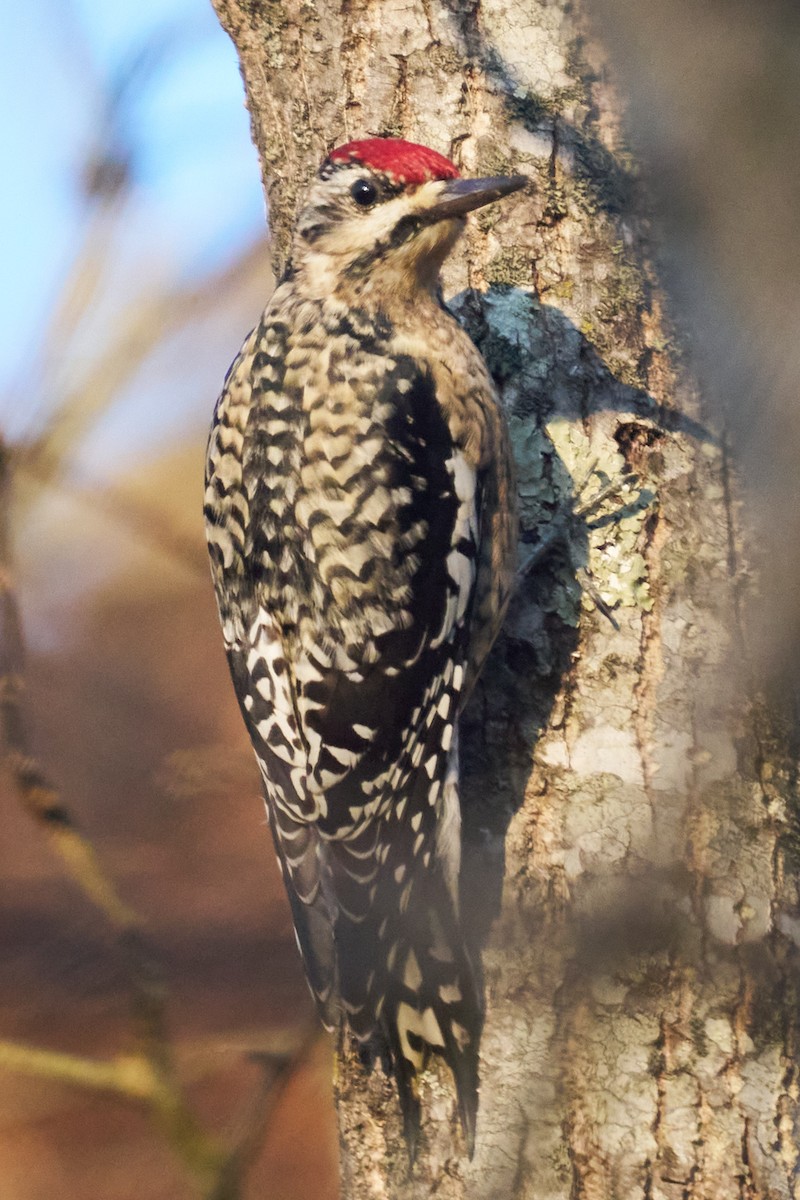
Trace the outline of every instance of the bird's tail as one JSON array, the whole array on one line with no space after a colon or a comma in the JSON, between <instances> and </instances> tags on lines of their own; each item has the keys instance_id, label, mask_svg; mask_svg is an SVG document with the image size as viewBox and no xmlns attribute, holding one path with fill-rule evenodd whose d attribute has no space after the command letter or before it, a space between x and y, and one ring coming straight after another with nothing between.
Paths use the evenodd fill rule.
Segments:
<instances>
[{"instance_id":1,"label":"bird's tail","mask_svg":"<svg viewBox=\"0 0 800 1200\"><path fill-rule=\"evenodd\" d=\"M460 1120L469 1156L473 1155L478 1101L478 1050L483 1021L482 996L459 929L441 920L441 908L429 908L429 936L417 939L398 954L397 973L390 978L380 1022L384 1037L391 1049L392 1067L401 1100L406 1137L413 1160L419 1129L419 1105L417 1079L432 1052L444 1058L453 1073L457 1095Z\"/></svg>"},{"instance_id":2,"label":"bird's tail","mask_svg":"<svg viewBox=\"0 0 800 1200\"><path fill-rule=\"evenodd\" d=\"M474 1145L478 1092L478 1053L483 1021L482 990L465 943L458 912L460 833L456 755L451 752L449 765L437 761L432 775L424 769L406 777L400 796L344 839L325 835L317 825L298 822L276 804L268 805L278 855L293 912L295 928L308 979L322 1019L329 1028L345 1022L360 1043L365 1060L380 1058L397 1083L410 1156L414 1158L420 1127L418 1079L432 1053L444 1059L454 1075L462 1128L470 1156Z\"/></svg>"},{"instance_id":3,"label":"bird's tail","mask_svg":"<svg viewBox=\"0 0 800 1200\"><path fill-rule=\"evenodd\" d=\"M450 879L433 849L413 861L405 854L394 829L393 836L377 846L376 855L354 860L352 847L348 842L329 845L338 912L334 931L340 995L348 1025L362 1044L365 1058L380 1057L397 1082L410 1157L414 1159L420 1126L418 1079L432 1053L445 1059L454 1076L460 1119L469 1155L473 1153L478 1097L478 1050L483 1021L482 989L464 942ZM370 889L373 899L367 912L354 905ZM362 874L353 887L354 908L348 909L348 893L357 867Z\"/></svg>"}]
</instances>

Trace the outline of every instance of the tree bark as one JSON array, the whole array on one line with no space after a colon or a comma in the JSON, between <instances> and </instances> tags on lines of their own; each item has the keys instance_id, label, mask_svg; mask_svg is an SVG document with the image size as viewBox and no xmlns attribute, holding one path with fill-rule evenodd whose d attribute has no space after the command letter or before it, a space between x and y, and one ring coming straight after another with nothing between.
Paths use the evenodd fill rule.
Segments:
<instances>
[{"instance_id":1,"label":"tree bark","mask_svg":"<svg viewBox=\"0 0 800 1200\"><path fill-rule=\"evenodd\" d=\"M800 930L793 868L798 854L791 736L779 698L765 698L749 648L749 613L755 594L738 489L724 431L715 428L684 368L656 276L643 188L621 130L622 112L601 51L571 0L214 0L220 19L238 48L281 270L298 198L328 148L356 136L395 135L423 142L453 157L467 175L525 172L533 180L529 193L479 214L445 274L447 296L487 358L509 415L519 473L522 557L533 559L465 721L463 905L483 955L487 1006L477 1147L472 1163L464 1157L448 1072L431 1070L423 1081L423 1145L409 1173L394 1090L378 1070L368 1079L344 1046L336 1079L344 1196L551 1200L720 1200L795 1197L798 1189L797 952Z\"/></svg>"}]
</instances>

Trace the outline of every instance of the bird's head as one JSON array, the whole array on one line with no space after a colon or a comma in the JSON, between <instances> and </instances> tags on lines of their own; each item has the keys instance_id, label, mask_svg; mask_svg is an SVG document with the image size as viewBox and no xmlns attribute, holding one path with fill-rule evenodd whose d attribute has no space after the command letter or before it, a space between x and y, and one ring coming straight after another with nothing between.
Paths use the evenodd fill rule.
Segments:
<instances>
[{"instance_id":1,"label":"bird's head","mask_svg":"<svg viewBox=\"0 0 800 1200\"><path fill-rule=\"evenodd\" d=\"M323 162L297 222L292 255L293 270L302 273L307 286L324 297L344 290L367 294L373 289L407 296L422 288L435 291L441 266L464 227L467 213L521 188L528 181L522 176L475 179L460 179L457 167L442 155L423 146L398 139L374 138L348 143L333 150Z\"/></svg>"}]
</instances>

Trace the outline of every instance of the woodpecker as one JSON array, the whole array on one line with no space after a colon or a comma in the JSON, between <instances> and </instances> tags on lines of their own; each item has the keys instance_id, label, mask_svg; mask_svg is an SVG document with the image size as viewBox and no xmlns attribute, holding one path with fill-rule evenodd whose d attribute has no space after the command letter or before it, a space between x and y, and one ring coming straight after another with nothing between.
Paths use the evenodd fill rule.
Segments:
<instances>
[{"instance_id":1,"label":"woodpecker","mask_svg":"<svg viewBox=\"0 0 800 1200\"><path fill-rule=\"evenodd\" d=\"M425 147L397 139L370 138L337 147L324 160L297 221L289 265L260 321L232 364L216 407L207 455L205 520L220 619L233 682L262 776L268 815L308 981L324 1025L354 1034L366 1065L378 1059L396 1078L412 1161L419 1131L418 1077L431 1053L443 1056L454 1074L461 1122L470 1155L474 1144L483 1003L459 918L458 717L502 621L514 578L516 523L508 436L493 384L479 352L440 301L439 269L465 226L465 214L522 188L525 177L465 179L450 160Z\"/></svg>"}]
</instances>

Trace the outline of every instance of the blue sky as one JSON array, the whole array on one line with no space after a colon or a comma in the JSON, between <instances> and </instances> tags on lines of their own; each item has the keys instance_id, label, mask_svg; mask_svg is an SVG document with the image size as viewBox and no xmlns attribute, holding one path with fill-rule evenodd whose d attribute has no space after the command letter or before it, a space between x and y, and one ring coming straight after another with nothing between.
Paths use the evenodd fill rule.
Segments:
<instances>
[{"instance_id":1,"label":"blue sky","mask_svg":"<svg viewBox=\"0 0 800 1200\"><path fill-rule=\"evenodd\" d=\"M12 386L23 378L37 345L37 333L53 304L85 229L86 205L80 188L80 169L96 142L107 111L106 97L132 61L148 46L155 52L147 69L139 69L136 93L121 105L123 139L132 149L135 188L130 208L128 254L140 261L166 264L173 278L197 278L230 259L265 228L257 157L249 138L249 126L235 52L206 0L140 0L109 4L100 0L33 0L28 6L0 0L5 34L0 89L0 140L4 148L5 184L0 191L0 227L4 232L4 285L0 290L0 403L6 410L0 421L20 427L8 414Z\"/></svg>"}]
</instances>

